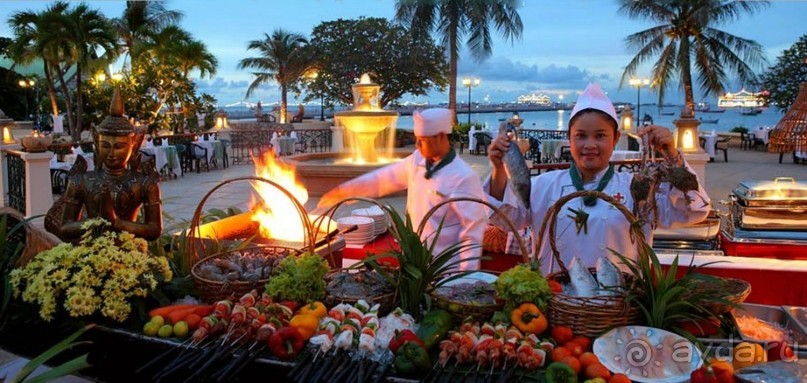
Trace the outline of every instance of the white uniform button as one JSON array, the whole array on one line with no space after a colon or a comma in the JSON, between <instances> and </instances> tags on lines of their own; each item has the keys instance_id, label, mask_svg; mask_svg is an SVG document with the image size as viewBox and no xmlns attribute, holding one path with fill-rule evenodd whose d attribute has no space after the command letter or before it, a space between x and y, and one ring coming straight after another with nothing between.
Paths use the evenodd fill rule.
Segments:
<instances>
[{"instance_id":1,"label":"white uniform button","mask_svg":"<svg viewBox=\"0 0 807 383\"><path fill-rule=\"evenodd\" d=\"M600 250L604 250L606 249L606 245L604 244L600 244L599 246Z\"/></svg>"}]
</instances>

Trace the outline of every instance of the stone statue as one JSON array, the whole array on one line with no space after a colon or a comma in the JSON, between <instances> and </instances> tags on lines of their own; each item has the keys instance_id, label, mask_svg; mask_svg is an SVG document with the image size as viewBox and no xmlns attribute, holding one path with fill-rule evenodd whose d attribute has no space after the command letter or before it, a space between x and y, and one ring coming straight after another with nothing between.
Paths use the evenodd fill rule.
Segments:
<instances>
[{"instance_id":1,"label":"stone statue","mask_svg":"<svg viewBox=\"0 0 807 383\"><path fill-rule=\"evenodd\" d=\"M79 239L82 233L81 227L85 219L102 217L111 223L111 229L117 231L126 231L147 240L157 239L161 235L162 227L161 199L159 184L159 176L152 161L141 163L139 150L147 129L135 128L123 115L123 101L118 88L113 95L108 116L92 133L96 148L95 159L96 169L88 172L86 162L82 159L77 161L70 173L68 185L64 195L47 214L45 222L47 229L65 241L74 241ZM142 220L137 220L142 206L143 210Z\"/></svg>"}]
</instances>

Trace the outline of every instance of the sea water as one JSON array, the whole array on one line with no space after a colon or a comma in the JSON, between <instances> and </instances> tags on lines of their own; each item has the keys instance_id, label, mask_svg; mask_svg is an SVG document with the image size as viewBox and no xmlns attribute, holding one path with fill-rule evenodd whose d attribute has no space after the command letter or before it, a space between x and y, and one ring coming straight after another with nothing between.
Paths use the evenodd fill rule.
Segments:
<instances>
[{"instance_id":1,"label":"sea water","mask_svg":"<svg viewBox=\"0 0 807 383\"><path fill-rule=\"evenodd\" d=\"M718 123L703 123L699 126L699 130L704 132L714 130L718 132L727 132L740 125L751 130L763 126L774 127L784 114L773 108L768 108L760 114L750 116L742 115L740 109L727 109L722 113L716 113L696 112L696 117L705 120L712 120L717 119ZM526 111L518 113L520 118L524 120L521 127L527 129L556 130L563 130L567 129L570 110ZM499 113L471 113L471 121L486 125L489 130L497 130L500 123L512 117L513 112L501 112ZM654 124L674 128L673 120L677 119L681 108L665 108L662 112L674 112L674 115L661 115L657 108L649 107L647 111L643 106L641 115L648 114L654 119ZM398 129L412 130L413 125L412 116L400 116L396 125ZM457 115L458 121L464 123L468 121L468 114L459 111ZM634 117L634 126L637 124Z\"/></svg>"}]
</instances>

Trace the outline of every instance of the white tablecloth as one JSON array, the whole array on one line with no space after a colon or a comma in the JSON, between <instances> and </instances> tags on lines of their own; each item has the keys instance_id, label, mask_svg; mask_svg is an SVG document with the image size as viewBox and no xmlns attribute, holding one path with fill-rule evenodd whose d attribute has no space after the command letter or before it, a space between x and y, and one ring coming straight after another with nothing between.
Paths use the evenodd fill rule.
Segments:
<instances>
[{"instance_id":1,"label":"white tablecloth","mask_svg":"<svg viewBox=\"0 0 807 383\"><path fill-rule=\"evenodd\" d=\"M477 142L477 140L475 136L473 136L477 133L483 133L487 134L493 138L495 139L496 135L491 131L487 130L478 130L472 129L468 131L469 141L469 150L475 150Z\"/></svg>"},{"instance_id":2,"label":"white tablecloth","mask_svg":"<svg viewBox=\"0 0 807 383\"><path fill-rule=\"evenodd\" d=\"M217 159L221 157L221 151L223 147L221 141L217 140L213 141L203 141L199 140L192 143L206 149L207 149L207 160L211 161L215 155ZM194 146L197 156L202 154L202 150Z\"/></svg>"},{"instance_id":3,"label":"white tablecloth","mask_svg":"<svg viewBox=\"0 0 807 383\"><path fill-rule=\"evenodd\" d=\"M701 138L704 138L705 142L704 144L704 148L705 152L709 155L710 159L715 157L715 144L717 137L717 135L706 134L707 135L700 135Z\"/></svg>"},{"instance_id":4,"label":"white tablecloth","mask_svg":"<svg viewBox=\"0 0 807 383\"><path fill-rule=\"evenodd\" d=\"M560 159L563 146L570 146L569 140L541 140L540 147L541 155L546 157L550 155L556 160Z\"/></svg>"},{"instance_id":5,"label":"white tablecloth","mask_svg":"<svg viewBox=\"0 0 807 383\"><path fill-rule=\"evenodd\" d=\"M763 143L767 145L769 142L769 137L770 131L774 128L767 126L760 126L755 129L753 129L748 133L750 133L754 134L756 139L760 139Z\"/></svg>"},{"instance_id":6,"label":"white tablecloth","mask_svg":"<svg viewBox=\"0 0 807 383\"><path fill-rule=\"evenodd\" d=\"M142 151L155 157L156 169L160 172L165 166L170 165L168 169L172 170L180 163L175 145L168 145L170 146L143 147ZM169 156L173 157L173 161L169 161Z\"/></svg>"},{"instance_id":7,"label":"white tablecloth","mask_svg":"<svg viewBox=\"0 0 807 383\"><path fill-rule=\"evenodd\" d=\"M75 154L68 154L64 155L64 162L58 162L56 153L50 163L50 169L58 169L65 170L69 171L72 167L76 159L77 155ZM94 170L94 154L82 154L88 165L88 171Z\"/></svg>"},{"instance_id":8,"label":"white tablecloth","mask_svg":"<svg viewBox=\"0 0 807 383\"><path fill-rule=\"evenodd\" d=\"M637 159L641 159L641 152L639 151L619 150L615 150L612 154L610 161L619 161Z\"/></svg>"}]
</instances>

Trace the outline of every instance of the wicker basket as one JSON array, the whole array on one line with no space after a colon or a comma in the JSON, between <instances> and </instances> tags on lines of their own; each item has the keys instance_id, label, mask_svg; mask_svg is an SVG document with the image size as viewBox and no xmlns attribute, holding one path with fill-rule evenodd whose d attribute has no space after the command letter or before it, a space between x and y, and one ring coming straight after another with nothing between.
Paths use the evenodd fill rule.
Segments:
<instances>
[{"instance_id":1,"label":"wicker basket","mask_svg":"<svg viewBox=\"0 0 807 383\"><path fill-rule=\"evenodd\" d=\"M707 293L712 292L718 297L728 303L722 303L714 302L706 305L706 309L716 315L721 315L729 312L744 302L751 292L751 284L745 280L733 278L714 277L714 281L719 282L714 284L701 280L695 280L696 290L702 293Z\"/></svg>"},{"instance_id":2,"label":"wicker basket","mask_svg":"<svg viewBox=\"0 0 807 383\"><path fill-rule=\"evenodd\" d=\"M496 304L486 305L474 305L456 301L452 301L436 294L433 288L430 294L437 306L446 309L456 321L461 322L469 318L480 322L490 319L494 312L501 310L504 306L505 300L496 299ZM422 233L429 218L439 209L444 205L457 202L466 201L478 203L486 206L492 210L496 215L500 216L509 229L515 236L521 252L523 262L527 264L530 260L530 256L523 239L519 234L518 230L512 222L500 209L486 201L470 197L455 197L446 200L432 207L426 214L419 225L418 232L422 238ZM506 241L506 232L499 230L504 236L503 244Z\"/></svg>"},{"instance_id":3,"label":"wicker basket","mask_svg":"<svg viewBox=\"0 0 807 383\"><path fill-rule=\"evenodd\" d=\"M315 251L312 224L303 206L298 202L295 197L281 186L270 180L260 177L246 176L223 181L213 188L202 198L196 209L190 225L188 237L188 258L191 263L191 274L198 293L205 302L213 302L232 296L238 298L253 289L262 290L269 278L254 282L238 281L226 282L210 280L202 277L199 273L198 267L204 261L217 257L227 256L238 249L216 254L200 259L199 254L204 252L205 241L197 237L200 232L200 225L202 210L205 203L214 192L227 184L239 181L255 181L267 183L275 187L287 196L295 206L303 225L305 235L303 245L313 255ZM285 255L297 256L302 253L302 250L282 246L264 245L255 247L268 256ZM197 245L202 250L197 252Z\"/></svg>"},{"instance_id":4,"label":"wicker basket","mask_svg":"<svg viewBox=\"0 0 807 383\"><path fill-rule=\"evenodd\" d=\"M355 297L351 296L335 295L328 293L325 298L324 302L327 307L332 307L338 304L343 303L354 305L360 300L364 300L371 305L378 304L380 305L378 315L383 316L391 312L394 307L395 295L395 291L390 288L390 291L375 295L363 297ZM338 273L344 271L337 270L331 272L326 275L326 284L330 283L332 278ZM360 271L360 273L369 273L373 271Z\"/></svg>"},{"instance_id":5,"label":"wicker basket","mask_svg":"<svg viewBox=\"0 0 807 383\"><path fill-rule=\"evenodd\" d=\"M639 317L639 309L634 305L628 303L625 296L612 296L578 297L556 292L551 298L548 305L548 318L551 326L569 326L575 334L591 337L596 337L613 328L636 323ZM557 216L565 204L574 198L591 196L601 199L617 208L629 222L636 222L636 218L625 206L615 199L603 193L596 191L578 191L560 198L548 211L541 226L539 233L545 233L548 225L549 230L548 237L553 256L561 271L549 275L547 279L562 282L568 282L569 276L568 270L561 258L555 242L556 224ZM640 252L644 252L646 242L640 225L631 225L631 237L636 241ZM632 280L632 275L623 272L626 282ZM537 248L540 249L545 236L541 234ZM593 274L597 271L592 268L588 270Z\"/></svg>"},{"instance_id":6,"label":"wicker basket","mask_svg":"<svg viewBox=\"0 0 807 383\"><path fill-rule=\"evenodd\" d=\"M236 300L245 294L255 289L262 293L265 289L265 286L269 278L260 279L256 281L217 281L206 278L201 275L200 269L203 264L216 258L222 258L232 254L248 250L259 253L267 257L275 257L296 256L301 253L301 250L278 246L257 246L246 249L233 250L214 255L204 258L198 262L192 267L191 272L196 290L200 298L205 302L211 303L232 297Z\"/></svg>"}]
</instances>

